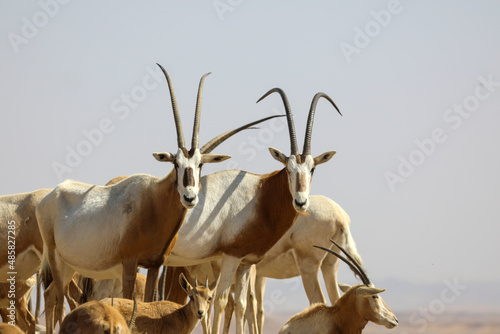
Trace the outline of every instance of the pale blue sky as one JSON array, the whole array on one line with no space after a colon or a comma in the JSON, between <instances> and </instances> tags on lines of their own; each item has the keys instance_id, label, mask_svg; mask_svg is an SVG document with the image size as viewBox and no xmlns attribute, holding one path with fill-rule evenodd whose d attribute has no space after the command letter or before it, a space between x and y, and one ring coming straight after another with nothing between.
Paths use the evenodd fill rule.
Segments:
<instances>
[{"instance_id":1,"label":"pale blue sky","mask_svg":"<svg viewBox=\"0 0 500 334\"><path fill-rule=\"evenodd\" d=\"M73 170L60 176L101 185L116 176L143 172L162 177L172 166L157 163L150 153L161 150L175 151L175 134L166 84L155 80L157 61L171 73L187 137L190 136L197 84L204 72L214 73L206 79L201 128L201 142L248 121L284 110L278 96L270 97L256 105L255 101L270 88L281 87L287 92L294 114L301 148L309 104L316 91L328 93L343 112L342 118L325 102L318 105L312 145L313 155L334 149L339 153L327 164L317 167L311 193L325 195L340 203L352 218L351 230L373 280L393 278L415 282L440 282L457 277L465 281L500 280L500 271L496 265L500 247L498 242L499 160L500 52L500 3L493 1L358 1L354 3L335 1L105 1L72 1L54 6L54 1L0 3L0 81L2 120L0 124L1 195L54 186L60 181L52 165L60 163ZM263 131L243 133L216 150L234 157L225 164L204 167L203 174L234 166L262 174L282 167L269 156L268 145L289 152L287 131L274 131L266 124ZM386 178L388 172L397 174L402 160L411 159L418 165L391 186ZM427 146L428 154L420 153L416 141L426 142L438 130L438 144ZM108 132L96 137L90 147L84 133L101 126ZM73 161L74 168L66 162L68 151L79 149L89 154ZM459 113L446 110L464 102L471 111ZM341 49L348 44L358 52L347 57ZM340 273L351 280L352 276L343 265Z\"/></svg>"}]
</instances>

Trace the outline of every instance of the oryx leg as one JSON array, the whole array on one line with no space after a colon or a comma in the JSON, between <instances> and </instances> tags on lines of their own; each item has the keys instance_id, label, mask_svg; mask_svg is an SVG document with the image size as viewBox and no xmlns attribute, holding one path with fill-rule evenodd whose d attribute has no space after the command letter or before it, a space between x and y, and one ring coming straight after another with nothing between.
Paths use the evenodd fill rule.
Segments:
<instances>
[{"instance_id":1,"label":"oryx leg","mask_svg":"<svg viewBox=\"0 0 500 334\"><path fill-rule=\"evenodd\" d=\"M234 292L234 284L233 286L232 284L231 291L228 296L228 301L226 307L224 311L224 319L223 330L223 334L229 334L229 331L233 313L234 311L234 300L232 292Z\"/></svg>"},{"instance_id":2,"label":"oryx leg","mask_svg":"<svg viewBox=\"0 0 500 334\"><path fill-rule=\"evenodd\" d=\"M322 263L321 268L322 273L331 305L335 304L335 303L340 297L340 292L338 286L338 281L337 276L339 263L339 259L335 256L326 256Z\"/></svg>"},{"instance_id":3,"label":"oryx leg","mask_svg":"<svg viewBox=\"0 0 500 334\"><path fill-rule=\"evenodd\" d=\"M266 281L266 277L260 276L256 276L255 283L255 293L257 305L257 327L259 331L259 334L263 334L263 326L265 318L264 311L264 297Z\"/></svg>"},{"instance_id":4,"label":"oryx leg","mask_svg":"<svg viewBox=\"0 0 500 334\"><path fill-rule=\"evenodd\" d=\"M48 334L53 334L55 325L57 322L62 323L65 314L64 301L65 294L67 295L69 290L68 286L73 276L74 272L75 271L68 266L56 255L54 250L48 249L47 252L47 258L53 278L52 282L46 289L44 293L46 318L47 327L46 332Z\"/></svg>"},{"instance_id":5,"label":"oryx leg","mask_svg":"<svg viewBox=\"0 0 500 334\"><path fill-rule=\"evenodd\" d=\"M249 284L251 271L251 266L241 264L236 272L235 285L235 303L234 310L236 322L236 334L245 334L244 323L244 318L247 305L247 301Z\"/></svg>"},{"instance_id":6,"label":"oryx leg","mask_svg":"<svg viewBox=\"0 0 500 334\"><path fill-rule=\"evenodd\" d=\"M135 282L137 274L137 265L138 267L137 259L130 259L128 260L122 260L123 271L122 272L123 296L123 298L129 299L133 299L134 288L135 286ZM152 302L154 295L154 286L153 288L153 292L151 296L151 300L146 301ZM150 274L148 270L148 278L147 283L149 280Z\"/></svg>"},{"instance_id":7,"label":"oryx leg","mask_svg":"<svg viewBox=\"0 0 500 334\"><path fill-rule=\"evenodd\" d=\"M321 262L321 258L312 257L303 255L298 252L293 252L294 256L299 273L300 273L304 288L310 304L317 303L326 303L326 300L321 289L318 275Z\"/></svg>"},{"instance_id":8,"label":"oryx leg","mask_svg":"<svg viewBox=\"0 0 500 334\"><path fill-rule=\"evenodd\" d=\"M248 290L247 309L245 313L245 318L248 322L249 326L249 334L261 334L258 328L257 315L257 303L255 290L256 274L256 268L254 264L250 269L250 273L248 285Z\"/></svg>"},{"instance_id":9,"label":"oryx leg","mask_svg":"<svg viewBox=\"0 0 500 334\"><path fill-rule=\"evenodd\" d=\"M160 267L155 267L157 268L148 268L148 270L146 282L146 289L144 298L144 302L151 302L154 300L155 294L158 284L158 276ZM135 277L134 279L134 285L135 283Z\"/></svg>"},{"instance_id":10,"label":"oryx leg","mask_svg":"<svg viewBox=\"0 0 500 334\"><path fill-rule=\"evenodd\" d=\"M212 334L219 334L222 315L227 304L229 294L232 282L239 265L242 259L230 256L224 255L223 254L221 268L220 280L217 287L216 292L214 303L214 314L212 330Z\"/></svg>"}]
</instances>

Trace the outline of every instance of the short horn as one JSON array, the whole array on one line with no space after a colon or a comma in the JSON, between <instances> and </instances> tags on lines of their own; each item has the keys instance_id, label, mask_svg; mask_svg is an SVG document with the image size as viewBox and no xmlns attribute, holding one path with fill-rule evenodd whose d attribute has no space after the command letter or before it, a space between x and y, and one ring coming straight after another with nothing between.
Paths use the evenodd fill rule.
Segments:
<instances>
[{"instance_id":1,"label":"short horn","mask_svg":"<svg viewBox=\"0 0 500 334\"><path fill-rule=\"evenodd\" d=\"M195 279L194 286L197 287L198 285L197 274L195 274Z\"/></svg>"},{"instance_id":2,"label":"short horn","mask_svg":"<svg viewBox=\"0 0 500 334\"><path fill-rule=\"evenodd\" d=\"M324 93L319 92L315 95L312 101L308 117L306 130L303 151L303 155L311 155L311 141L312 131L314 120L315 109L319 99L322 97L328 100L334 107L340 115L342 115L337 107L330 97Z\"/></svg>"},{"instance_id":3,"label":"short horn","mask_svg":"<svg viewBox=\"0 0 500 334\"><path fill-rule=\"evenodd\" d=\"M208 275L206 275L206 278L205 287L208 288Z\"/></svg>"},{"instance_id":4,"label":"short horn","mask_svg":"<svg viewBox=\"0 0 500 334\"><path fill-rule=\"evenodd\" d=\"M274 92L279 93L283 101L287 117L289 132L291 148L291 155L295 155L299 154L298 149L297 141L294 124L293 117L287 97L283 90L279 88L273 88L263 95L257 102L257 103L266 97Z\"/></svg>"},{"instance_id":5,"label":"short horn","mask_svg":"<svg viewBox=\"0 0 500 334\"><path fill-rule=\"evenodd\" d=\"M203 92L203 87L204 81L207 76L211 74L211 72L209 72L202 76L200 80L197 97L194 122L191 147L193 149L198 148L199 144L199 132L200 124L201 108L201 104Z\"/></svg>"},{"instance_id":6,"label":"short horn","mask_svg":"<svg viewBox=\"0 0 500 334\"><path fill-rule=\"evenodd\" d=\"M168 84L171 100L175 123L177 135L178 148L184 148L185 144L181 121L180 118L176 100L173 88L168 74L164 68L159 64L157 62L157 64L160 68L164 74L166 78Z\"/></svg>"},{"instance_id":7,"label":"short horn","mask_svg":"<svg viewBox=\"0 0 500 334\"><path fill-rule=\"evenodd\" d=\"M284 115L274 115L276 116L271 116L264 118L258 120L244 125L236 129L231 130L224 133L214 138L208 142L200 149L200 153L207 154L214 150L218 146L226 140L237 133L243 130L252 128L252 126L271 119L278 117L284 117Z\"/></svg>"}]
</instances>

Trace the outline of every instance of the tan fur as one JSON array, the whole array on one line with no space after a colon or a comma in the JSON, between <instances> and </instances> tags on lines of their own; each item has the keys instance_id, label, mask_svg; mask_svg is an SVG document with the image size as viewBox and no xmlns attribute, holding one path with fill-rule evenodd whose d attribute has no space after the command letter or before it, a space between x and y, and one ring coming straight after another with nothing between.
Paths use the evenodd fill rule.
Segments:
<instances>
[{"instance_id":1,"label":"tan fur","mask_svg":"<svg viewBox=\"0 0 500 334\"><path fill-rule=\"evenodd\" d=\"M303 333L314 334L360 334L369 321L389 328L394 328L397 324L397 319L387 306L378 293L370 294L367 291L373 290L384 291L363 285L356 285L348 290L334 305L330 307L323 304L315 304L290 318L281 329L279 334L299 334Z\"/></svg>"},{"instance_id":2,"label":"tan fur","mask_svg":"<svg viewBox=\"0 0 500 334\"><path fill-rule=\"evenodd\" d=\"M17 326L29 334L35 334L35 320L33 316L28 310L27 306L30 294L36 282L35 276L23 282L15 282L15 298L10 298L9 295L10 283L0 283L0 312L3 322L7 323L13 320L9 317L10 313L8 307L11 301L15 301L15 322Z\"/></svg>"},{"instance_id":3,"label":"tan fur","mask_svg":"<svg viewBox=\"0 0 500 334\"><path fill-rule=\"evenodd\" d=\"M21 258L16 259L16 269L17 273L16 278L19 280L25 280L29 278L39 270L41 262L41 255L43 251L43 243L35 213L36 207L39 203L52 189L41 189L32 192L10 195L0 196L0 244L4 245L8 245L9 226L8 221L15 221L15 239L16 255L20 255L26 253L23 258L25 263L20 262ZM0 247L0 267L7 265L8 255L7 247ZM0 273L2 278L5 273ZM3 278L1 281L6 282Z\"/></svg>"},{"instance_id":4,"label":"tan fur","mask_svg":"<svg viewBox=\"0 0 500 334\"><path fill-rule=\"evenodd\" d=\"M129 334L128 324L119 312L114 308L104 303L97 301L91 301L78 307L66 316L61 326L59 333L62 334L71 334L75 333L82 334Z\"/></svg>"},{"instance_id":5,"label":"tan fur","mask_svg":"<svg viewBox=\"0 0 500 334\"><path fill-rule=\"evenodd\" d=\"M23 295L32 289L33 283L26 282L40 269L43 247L43 242L39 229L35 212L36 207L39 203L52 189L41 189L32 192L10 195L0 196L0 244L6 247L0 247L0 268L2 268L0 275L0 291L4 292L6 297L10 285L7 280L9 277L6 273L13 270L8 270L8 245L15 245L11 242L15 241L16 303L17 323L22 329L30 334L34 334L35 330L35 320L33 316L27 308L27 301L24 300ZM3 318L6 314L6 310L0 310ZM13 230L8 228L10 226L16 227ZM12 220L16 223L9 224Z\"/></svg>"},{"instance_id":6,"label":"tan fur","mask_svg":"<svg viewBox=\"0 0 500 334\"><path fill-rule=\"evenodd\" d=\"M5 323L0 323L0 334L24 334L24 333L19 327L10 325Z\"/></svg>"},{"instance_id":7,"label":"tan fur","mask_svg":"<svg viewBox=\"0 0 500 334\"><path fill-rule=\"evenodd\" d=\"M189 302L185 306L169 301L162 301L147 303L137 302L137 308L135 324L132 328L132 334L144 333L155 334L166 333L187 334L192 332L199 322L201 317L206 316L210 303L211 298L217 284L217 280L209 287L193 287L187 283L186 290L190 298ZM133 301L127 299L115 298L108 298L101 301L112 306L128 321L132 317Z\"/></svg>"}]
</instances>

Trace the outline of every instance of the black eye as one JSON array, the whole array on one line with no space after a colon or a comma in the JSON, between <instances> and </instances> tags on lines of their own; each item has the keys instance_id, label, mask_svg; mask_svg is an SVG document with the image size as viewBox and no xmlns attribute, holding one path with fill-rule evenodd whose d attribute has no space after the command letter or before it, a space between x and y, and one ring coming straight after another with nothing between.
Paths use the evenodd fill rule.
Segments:
<instances>
[{"instance_id":1,"label":"black eye","mask_svg":"<svg viewBox=\"0 0 500 334\"><path fill-rule=\"evenodd\" d=\"M315 170L315 167L313 167L310 172L312 173L310 174L313 174Z\"/></svg>"},{"instance_id":2,"label":"black eye","mask_svg":"<svg viewBox=\"0 0 500 334\"><path fill-rule=\"evenodd\" d=\"M378 295L375 295L371 297L374 299L378 299L379 298Z\"/></svg>"},{"instance_id":3,"label":"black eye","mask_svg":"<svg viewBox=\"0 0 500 334\"><path fill-rule=\"evenodd\" d=\"M203 165L203 163L200 163L198 167L199 168L201 169Z\"/></svg>"}]
</instances>

